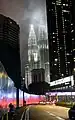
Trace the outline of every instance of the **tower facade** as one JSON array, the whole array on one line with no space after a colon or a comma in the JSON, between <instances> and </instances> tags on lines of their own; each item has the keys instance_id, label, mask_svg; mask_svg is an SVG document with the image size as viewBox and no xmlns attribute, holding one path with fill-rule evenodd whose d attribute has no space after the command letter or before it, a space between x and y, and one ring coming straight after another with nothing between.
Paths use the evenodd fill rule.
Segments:
<instances>
[{"instance_id":1,"label":"tower facade","mask_svg":"<svg viewBox=\"0 0 75 120\"><path fill-rule=\"evenodd\" d=\"M28 41L28 65L29 69L28 70L28 75L26 72L27 70L25 70L25 71L26 82L28 79L28 85L31 84L32 84L31 75L31 71L40 69L44 69L45 71L45 82L48 82L46 83L50 82L50 78L49 65L49 50L48 43L47 28L43 23L42 25L43 21L41 18L40 23L38 33L39 34L37 39L35 31L34 28L34 27L31 23L30 28L30 29ZM27 82L26 83L27 85Z\"/></svg>"},{"instance_id":2,"label":"tower facade","mask_svg":"<svg viewBox=\"0 0 75 120\"><path fill-rule=\"evenodd\" d=\"M16 87L20 88L21 86L21 69L20 65L21 67L20 60L20 51L19 36L20 30L19 26L15 21L8 17L4 16L1 14L0 15L0 60L4 67L8 75L14 82Z\"/></svg>"},{"instance_id":3,"label":"tower facade","mask_svg":"<svg viewBox=\"0 0 75 120\"><path fill-rule=\"evenodd\" d=\"M51 72L50 77L52 82L53 81L59 79L63 77L66 77L72 74L73 70L73 63L74 65L73 58L73 42L75 42L74 34L74 30L73 26L74 26L73 20L72 7L72 0L64 0L66 1L60 0L46 0L47 10L47 15L48 31L49 44L50 64L50 74Z\"/></svg>"},{"instance_id":4,"label":"tower facade","mask_svg":"<svg viewBox=\"0 0 75 120\"><path fill-rule=\"evenodd\" d=\"M38 50L37 41L34 29L34 27L31 23L30 28L29 36L28 43L28 61L30 69L30 70L37 69L39 66L39 61Z\"/></svg>"},{"instance_id":5,"label":"tower facade","mask_svg":"<svg viewBox=\"0 0 75 120\"><path fill-rule=\"evenodd\" d=\"M50 78L49 65L49 51L48 38L47 28L45 24L44 26L43 20L44 21L42 16L40 20L39 31L39 35L37 43L38 43L39 59L40 59L40 68L46 69L45 70L45 80L46 82L50 82Z\"/></svg>"}]
</instances>

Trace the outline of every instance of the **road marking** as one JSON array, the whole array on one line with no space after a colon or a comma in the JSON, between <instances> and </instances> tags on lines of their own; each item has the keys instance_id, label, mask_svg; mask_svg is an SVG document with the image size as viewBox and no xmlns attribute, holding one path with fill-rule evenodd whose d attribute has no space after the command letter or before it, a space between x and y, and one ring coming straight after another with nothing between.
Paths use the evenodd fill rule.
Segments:
<instances>
[{"instance_id":1,"label":"road marking","mask_svg":"<svg viewBox=\"0 0 75 120\"><path fill-rule=\"evenodd\" d=\"M57 118L59 120L66 120L60 117L55 115L55 114L48 112L50 111L44 111L47 113L52 116Z\"/></svg>"},{"instance_id":2,"label":"road marking","mask_svg":"<svg viewBox=\"0 0 75 120\"><path fill-rule=\"evenodd\" d=\"M22 115L20 120L23 120L23 117L25 113L25 110L22 114Z\"/></svg>"},{"instance_id":3,"label":"road marking","mask_svg":"<svg viewBox=\"0 0 75 120\"><path fill-rule=\"evenodd\" d=\"M51 113L48 113L51 115L55 117L57 116Z\"/></svg>"},{"instance_id":4,"label":"road marking","mask_svg":"<svg viewBox=\"0 0 75 120\"><path fill-rule=\"evenodd\" d=\"M47 111L44 112L46 112L50 115L53 116L57 116L55 115L54 114Z\"/></svg>"},{"instance_id":5,"label":"road marking","mask_svg":"<svg viewBox=\"0 0 75 120\"><path fill-rule=\"evenodd\" d=\"M60 120L66 120L58 116L55 117Z\"/></svg>"},{"instance_id":6,"label":"road marking","mask_svg":"<svg viewBox=\"0 0 75 120\"><path fill-rule=\"evenodd\" d=\"M29 107L26 111L25 116L25 120L29 120Z\"/></svg>"}]
</instances>

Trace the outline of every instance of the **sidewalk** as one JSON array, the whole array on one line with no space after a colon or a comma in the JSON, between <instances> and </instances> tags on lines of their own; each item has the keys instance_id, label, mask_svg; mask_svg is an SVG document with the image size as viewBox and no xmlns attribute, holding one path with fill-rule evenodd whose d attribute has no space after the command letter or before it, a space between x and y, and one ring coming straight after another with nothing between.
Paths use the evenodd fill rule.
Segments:
<instances>
[{"instance_id":1,"label":"sidewalk","mask_svg":"<svg viewBox=\"0 0 75 120\"><path fill-rule=\"evenodd\" d=\"M16 109L14 115L13 116L13 120L20 120L22 115L22 114L26 108L27 107L23 107ZM2 118L1 120L12 120L12 117L10 113L7 114L7 112Z\"/></svg>"},{"instance_id":2,"label":"sidewalk","mask_svg":"<svg viewBox=\"0 0 75 120\"><path fill-rule=\"evenodd\" d=\"M15 111L14 118L13 120L20 120L22 115L26 108L27 107L22 107L20 108ZM10 119L9 118L9 120L10 120Z\"/></svg>"}]
</instances>

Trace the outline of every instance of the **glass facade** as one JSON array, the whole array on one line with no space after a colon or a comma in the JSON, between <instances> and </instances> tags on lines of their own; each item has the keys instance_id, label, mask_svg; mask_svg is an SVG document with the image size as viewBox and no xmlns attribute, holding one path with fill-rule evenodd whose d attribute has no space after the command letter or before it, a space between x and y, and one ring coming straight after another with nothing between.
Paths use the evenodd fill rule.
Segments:
<instances>
[{"instance_id":1,"label":"glass facade","mask_svg":"<svg viewBox=\"0 0 75 120\"><path fill-rule=\"evenodd\" d=\"M24 98L26 102L26 104L38 104L39 102L44 100L44 96L40 95L36 95L24 93Z\"/></svg>"},{"instance_id":2,"label":"glass facade","mask_svg":"<svg viewBox=\"0 0 75 120\"><path fill-rule=\"evenodd\" d=\"M13 20L12 19L1 14L0 15L0 60L3 64L6 70L6 71L11 79L15 82L15 86L19 88L21 85L21 71L20 66L21 68L20 63L20 56L19 41L19 35L20 29L18 24ZM15 70L14 68L15 65Z\"/></svg>"},{"instance_id":3,"label":"glass facade","mask_svg":"<svg viewBox=\"0 0 75 120\"><path fill-rule=\"evenodd\" d=\"M0 107L4 108L8 108L9 103L15 104L13 105L16 106L16 87L15 89L13 81L4 73L0 73Z\"/></svg>"},{"instance_id":4,"label":"glass facade","mask_svg":"<svg viewBox=\"0 0 75 120\"><path fill-rule=\"evenodd\" d=\"M6 73L5 69L0 61L0 108L1 110L4 109L8 110L8 106L11 102L16 108L16 87L14 87L14 82L10 79ZM26 100L26 103L29 104L35 103L39 103L40 100L43 99L43 95L42 97L39 97L39 95L34 95L26 93L24 93L24 100ZM23 106L23 90L22 92L19 88L19 105L20 107Z\"/></svg>"}]
</instances>

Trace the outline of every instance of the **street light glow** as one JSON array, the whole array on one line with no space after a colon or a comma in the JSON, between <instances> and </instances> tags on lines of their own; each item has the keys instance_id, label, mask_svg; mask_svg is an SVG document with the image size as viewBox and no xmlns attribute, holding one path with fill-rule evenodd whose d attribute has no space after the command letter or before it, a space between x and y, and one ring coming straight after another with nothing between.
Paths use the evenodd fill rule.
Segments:
<instances>
[{"instance_id":1,"label":"street light glow","mask_svg":"<svg viewBox=\"0 0 75 120\"><path fill-rule=\"evenodd\" d=\"M75 69L74 67L74 71L75 73Z\"/></svg>"}]
</instances>

